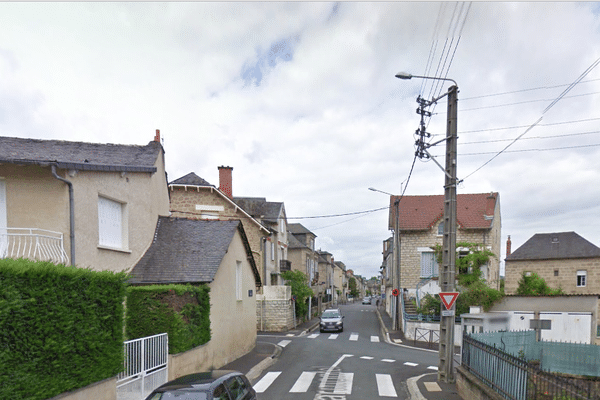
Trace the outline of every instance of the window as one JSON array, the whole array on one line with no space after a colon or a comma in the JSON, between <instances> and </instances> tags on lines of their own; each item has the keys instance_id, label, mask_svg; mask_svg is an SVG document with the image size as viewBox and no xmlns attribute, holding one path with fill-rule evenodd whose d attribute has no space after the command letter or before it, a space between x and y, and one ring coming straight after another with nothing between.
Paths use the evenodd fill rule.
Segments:
<instances>
[{"instance_id":1,"label":"window","mask_svg":"<svg viewBox=\"0 0 600 400\"><path fill-rule=\"evenodd\" d=\"M236 300L242 300L242 288L243 284L242 273L242 265L241 261L237 261L236 264Z\"/></svg>"},{"instance_id":2,"label":"window","mask_svg":"<svg viewBox=\"0 0 600 400\"><path fill-rule=\"evenodd\" d=\"M233 400L243 400L248 393L249 392L247 386L243 380L240 377L236 376L227 380L226 384L229 391Z\"/></svg>"},{"instance_id":3,"label":"window","mask_svg":"<svg viewBox=\"0 0 600 400\"><path fill-rule=\"evenodd\" d=\"M444 232L444 223L442 220L438 226L437 235L439 236L443 236Z\"/></svg>"},{"instance_id":4,"label":"window","mask_svg":"<svg viewBox=\"0 0 600 400\"><path fill-rule=\"evenodd\" d=\"M99 246L120 249L128 248L125 244L127 241L126 225L127 227L126 205L122 203L103 197L98 197L98 218L99 240Z\"/></svg>"},{"instance_id":5,"label":"window","mask_svg":"<svg viewBox=\"0 0 600 400\"><path fill-rule=\"evenodd\" d=\"M555 277L559 276L559 270L557 269L555 270L554 271L554 276L557 276Z\"/></svg>"},{"instance_id":6,"label":"window","mask_svg":"<svg viewBox=\"0 0 600 400\"><path fill-rule=\"evenodd\" d=\"M577 287L585 287L586 285L586 280L587 272L584 270L579 270L581 271L577 271Z\"/></svg>"},{"instance_id":7,"label":"window","mask_svg":"<svg viewBox=\"0 0 600 400\"><path fill-rule=\"evenodd\" d=\"M275 259L275 246L274 242L271 242L271 260L274 261Z\"/></svg>"},{"instance_id":8,"label":"window","mask_svg":"<svg viewBox=\"0 0 600 400\"><path fill-rule=\"evenodd\" d=\"M200 211L200 218L203 219L219 219L219 213L224 211L224 207L223 206L201 205L196 205L195 207L196 211Z\"/></svg>"},{"instance_id":9,"label":"window","mask_svg":"<svg viewBox=\"0 0 600 400\"><path fill-rule=\"evenodd\" d=\"M222 384L218 386L214 390L213 394L213 398L220 400L230 400L230 397L226 390L224 385Z\"/></svg>"},{"instance_id":10,"label":"window","mask_svg":"<svg viewBox=\"0 0 600 400\"><path fill-rule=\"evenodd\" d=\"M439 276L439 267L435 255L434 251L422 251L421 254L421 277L430 277Z\"/></svg>"}]
</instances>

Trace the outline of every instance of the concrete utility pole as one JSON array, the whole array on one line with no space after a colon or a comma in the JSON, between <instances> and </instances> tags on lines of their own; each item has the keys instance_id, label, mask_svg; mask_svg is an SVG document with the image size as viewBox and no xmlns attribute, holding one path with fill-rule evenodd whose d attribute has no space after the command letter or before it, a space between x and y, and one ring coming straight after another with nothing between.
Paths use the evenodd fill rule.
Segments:
<instances>
[{"instance_id":1,"label":"concrete utility pole","mask_svg":"<svg viewBox=\"0 0 600 400\"><path fill-rule=\"evenodd\" d=\"M419 76L401 72L394 76L400 79L420 78L424 79L447 80L453 82L447 93L430 101L425 101L419 97L418 102L422 105L418 111L422 116L422 123L425 115L424 108L438 101L448 94L446 146L445 174L444 222L442 265L440 272L440 286L441 292L455 292L456 235L457 225L456 221L457 177L457 124L458 86L454 80L447 78ZM438 375L438 381L450 383L455 382L453 359L454 353L454 332L456 303L454 303L451 310L442 310L440 326ZM431 157L427 150L431 145L427 145L424 141L424 137L429 135L425 131L423 122L418 147L417 156L421 157L425 156Z\"/></svg>"},{"instance_id":2,"label":"concrete utility pole","mask_svg":"<svg viewBox=\"0 0 600 400\"><path fill-rule=\"evenodd\" d=\"M458 87L455 85L449 88L448 95L446 150L444 217L444 226L443 247L442 268L440 272L440 280L441 292L455 292L456 230L456 202L457 194L456 190L457 182L457 99ZM455 313L456 301L449 313L442 313L440 325L438 379L439 381L451 383L455 382L453 366Z\"/></svg>"}]
</instances>

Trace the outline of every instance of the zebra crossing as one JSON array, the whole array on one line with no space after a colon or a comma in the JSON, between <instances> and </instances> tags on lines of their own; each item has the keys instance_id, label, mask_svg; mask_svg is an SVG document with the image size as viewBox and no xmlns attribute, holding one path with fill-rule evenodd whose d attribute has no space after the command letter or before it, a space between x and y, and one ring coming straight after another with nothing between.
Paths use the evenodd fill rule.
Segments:
<instances>
[{"instance_id":1,"label":"zebra crossing","mask_svg":"<svg viewBox=\"0 0 600 400\"><path fill-rule=\"evenodd\" d=\"M337 333L325 334L315 333L307 335L303 337L310 339L315 339L319 337L328 335L327 338L329 340L335 340L339 338L345 339L347 337L342 334ZM350 341L358 341L360 336L357 332L351 332L347 339ZM371 342L380 342L380 336L374 335L367 336ZM289 340L285 340L284 342L289 342Z\"/></svg>"},{"instance_id":2,"label":"zebra crossing","mask_svg":"<svg viewBox=\"0 0 600 400\"><path fill-rule=\"evenodd\" d=\"M355 373L347 372L335 371L335 373L325 373L321 369L316 371L302 371L293 384L290 389L286 389L290 393L304 393L308 392L311 386L316 381L315 385L319 384L314 390L320 390L324 387L329 387L329 394L336 395L348 395L352 394L352 387ZM374 373L372 376L380 397L398 397L391 374ZM257 393L263 393L268 390L271 385L276 382L284 371L272 371L266 373L253 387ZM409 362L404 362L403 365L411 367L416 367L420 364ZM398 360L390 359L381 359L380 362L394 363ZM366 360L374 360L373 356L361 356L360 358ZM437 370L437 366L430 366L426 369L433 370Z\"/></svg>"}]
</instances>

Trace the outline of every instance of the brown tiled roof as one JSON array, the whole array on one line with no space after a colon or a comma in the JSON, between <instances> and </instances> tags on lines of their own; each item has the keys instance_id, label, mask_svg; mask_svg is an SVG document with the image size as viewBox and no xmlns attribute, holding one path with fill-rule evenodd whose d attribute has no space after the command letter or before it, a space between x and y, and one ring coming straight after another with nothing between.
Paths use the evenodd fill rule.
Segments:
<instances>
[{"instance_id":1,"label":"brown tiled roof","mask_svg":"<svg viewBox=\"0 0 600 400\"><path fill-rule=\"evenodd\" d=\"M395 205L394 203L397 199L401 199L398 206L399 216L399 227L400 231L423 230L431 229L443 216L444 210L444 195L431 195L429 196L402 196L391 196L390 200L389 229L395 229ZM457 224L460 229L487 229L491 228L495 209L499 196L498 192L473 194L457 194Z\"/></svg>"}]
</instances>

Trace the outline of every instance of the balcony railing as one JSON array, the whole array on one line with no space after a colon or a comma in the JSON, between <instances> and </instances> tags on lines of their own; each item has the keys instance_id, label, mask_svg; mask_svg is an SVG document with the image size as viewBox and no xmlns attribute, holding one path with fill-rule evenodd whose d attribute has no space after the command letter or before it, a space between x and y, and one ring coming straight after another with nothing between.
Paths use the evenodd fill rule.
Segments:
<instances>
[{"instance_id":1,"label":"balcony railing","mask_svg":"<svg viewBox=\"0 0 600 400\"><path fill-rule=\"evenodd\" d=\"M68 264L69 259L64 249L62 233L35 228L2 228L0 230L0 258L24 258L36 261L49 261L58 264Z\"/></svg>"},{"instance_id":2,"label":"balcony railing","mask_svg":"<svg viewBox=\"0 0 600 400\"><path fill-rule=\"evenodd\" d=\"M282 272L287 271L291 271L291 262L287 260L280 260L280 271Z\"/></svg>"}]
</instances>

